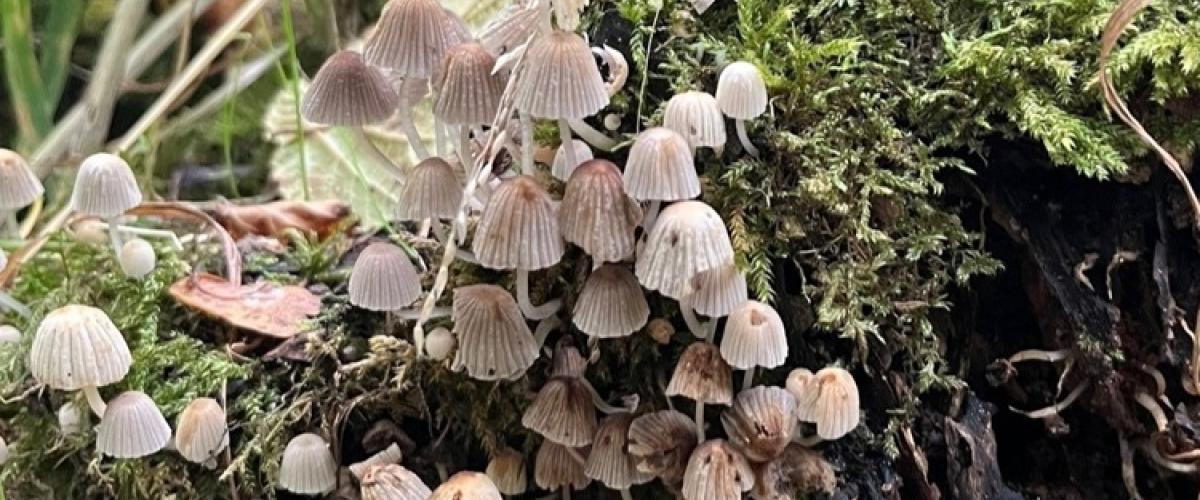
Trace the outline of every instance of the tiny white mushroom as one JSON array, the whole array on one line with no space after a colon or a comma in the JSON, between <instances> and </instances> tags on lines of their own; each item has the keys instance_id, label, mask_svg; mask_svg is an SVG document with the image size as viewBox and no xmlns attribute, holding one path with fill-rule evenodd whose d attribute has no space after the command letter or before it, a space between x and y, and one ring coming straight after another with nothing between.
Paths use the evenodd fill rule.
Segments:
<instances>
[{"instance_id":1,"label":"tiny white mushroom","mask_svg":"<svg viewBox=\"0 0 1200 500\"><path fill-rule=\"evenodd\" d=\"M154 249L146 240L139 238L133 238L123 244L119 257L119 263L126 276L136 279L142 279L153 271L156 265L156 255Z\"/></svg>"}]
</instances>

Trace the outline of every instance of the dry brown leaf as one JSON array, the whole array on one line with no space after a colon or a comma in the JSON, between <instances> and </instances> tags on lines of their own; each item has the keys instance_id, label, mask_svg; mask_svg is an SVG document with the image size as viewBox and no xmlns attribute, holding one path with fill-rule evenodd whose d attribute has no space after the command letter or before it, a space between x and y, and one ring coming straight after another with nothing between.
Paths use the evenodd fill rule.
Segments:
<instances>
[{"instance_id":1,"label":"dry brown leaf","mask_svg":"<svg viewBox=\"0 0 1200 500\"><path fill-rule=\"evenodd\" d=\"M229 232L235 240L239 240L245 236L250 235L273 237L283 241L287 239L286 230L295 229L305 233L316 234L322 239L328 237L350 213L349 206L338 201L329 201L311 202L280 201L258 205L241 206L228 203L219 205L210 211L213 218Z\"/></svg>"},{"instance_id":2,"label":"dry brown leaf","mask_svg":"<svg viewBox=\"0 0 1200 500\"><path fill-rule=\"evenodd\" d=\"M235 327L282 339L293 337L302 331L306 321L320 311L320 299L304 288L296 286L280 286L268 283L257 283L252 285L236 286L218 276L206 273L201 273L181 279L170 287L170 295L187 308L196 310Z\"/></svg>"}]
</instances>

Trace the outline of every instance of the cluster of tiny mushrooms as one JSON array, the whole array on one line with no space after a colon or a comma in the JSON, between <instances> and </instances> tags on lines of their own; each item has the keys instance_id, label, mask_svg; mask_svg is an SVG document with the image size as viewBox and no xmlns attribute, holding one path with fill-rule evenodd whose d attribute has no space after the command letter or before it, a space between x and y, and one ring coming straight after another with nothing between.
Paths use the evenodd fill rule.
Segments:
<instances>
[{"instance_id":1,"label":"cluster of tiny mushrooms","mask_svg":"<svg viewBox=\"0 0 1200 500\"><path fill-rule=\"evenodd\" d=\"M397 219L430 225L445 250L444 261L422 308L410 309L423 293L420 277L406 252L392 242L372 242L357 256L347 288L353 306L416 320L413 336L414 356L440 362L481 382L521 378L539 356L546 336L561 325L561 299L535 306L529 297L529 274L559 264L567 241L580 247L592 259L591 271L569 317L595 348L604 339L625 337L644 329L660 343L668 343L675 330L663 318L650 321L645 289L676 300L694 340L679 358L664 394L694 400L694 418L672 409L638 413L636 398L625 397L621 406L609 405L586 379L587 358L563 342L552 350L552 374L523 415L522 424L544 438L536 457L535 478L538 487L568 495L595 480L629 498L629 487L657 479L690 500L735 499L752 490L758 498L777 498L775 480L785 449L838 439L860 423L858 390L849 372L837 367L792 370L785 387L754 385L755 369L782 366L789 348L783 323L773 307L750 299L722 218L704 202L693 156L698 147L723 152L727 118L733 118L745 154L757 155L744 126L767 109L769 95L757 67L742 61L724 67L714 96L702 91L683 92L668 100L662 126L642 130L633 141L624 168L593 156L590 146L610 151L617 142L582 121L602 110L622 84L628 68L615 49L592 49L576 31L585 0L531 0L509 6L476 36L436 0L390 0L360 53L346 49L329 57L308 86L300 106L307 125L345 128L368 153L394 165L363 133L363 126L391 120L405 131L419 164L394 170L403 185ZM69 305L48 313L37 327L27 364L40 385L63 391L82 391L97 418L96 446L99 453L120 458L142 457L166 448L172 440L172 430L150 396L130 390L105 403L98 388L122 381L133 362L122 334L102 310L84 305ZM402 465L399 449L394 446L350 467L365 499L494 499L526 492L524 457L509 447L494 450L486 474L459 471L433 491ZM122 215L142 200L128 163L116 156L99 152L81 163L70 204L77 213L103 219L122 270L136 280L155 269L155 249L143 240L124 235L172 236L155 230L121 226ZM339 469L327 441L315 432L293 437L281 457L278 487L300 494L319 495L335 489ZM219 401L201 397L187 406L176 423L173 447L188 460L213 467L230 442L225 412ZM16 153L0 149L0 210L15 211L42 194L41 184ZM433 307L446 283L448 262L457 258L488 269L515 270L515 295L493 283L455 287L450 310ZM553 200L534 172L532 119L557 120L562 141L549 173L566 185L561 201ZM408 112L432 88L437 130L456 125L454 154L438 141L437 156L428 154ZM67 402L58 413L63 433L82 432L87 412ZM720 418L727 438L706 439L705 405L726 406ZM518 158L511 171L496 173L491 167L502 147ZM423 325L432 315L449 313L454 331L439 327L424 335ZM467 237L467 215L478 215L470 252L457 250ZM0 304L28 316L29 310L5 294ZM744 370L744 388L735 395L731 370ZM5 340L17 340L21 334L13 328L0 329ZM725 318L721 344L714 343L721 317ZM611 75L605 81L597 54Z\"/></svg>"}]
</instances>

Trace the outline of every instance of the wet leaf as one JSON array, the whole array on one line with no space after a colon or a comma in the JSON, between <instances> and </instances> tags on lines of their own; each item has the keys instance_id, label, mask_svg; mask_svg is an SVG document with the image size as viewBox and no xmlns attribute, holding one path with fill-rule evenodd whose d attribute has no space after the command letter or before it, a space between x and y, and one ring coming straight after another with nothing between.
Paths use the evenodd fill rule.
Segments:
<instances>
[{"instance_id":1,"label":"wet leaf","mask_svg":"<svg viewBox=\"0 0 1200 500\"><path fill-rule=\"evenodd\" d=\"M171 286L169 291L171 296L187 308L195 310L235 327L259 333L271 337L284 339L292 337L305 330L307 320L320 312L320 300L305 288L294 286L280 286L264 282L238 287L215 275L201 273L181 279Z\"/></svg>"},{"instance_id":2,"label":"wet leaf","mask_svg":"<svg viewBox=\"0 0 1200 500\"><path fill-rule=\"evenodd\" d=\"M308 234L314 234L324 239L337 230L339 225L350 213L350 207L339 201L329 200L318 202L301 202L285 201L254 205L241 206L232 204L221 204L211 211L214 219L229 232L235 240L240 240L247 236L259 236L272 237L282 241L287 241L287 230L295 229Z\"/></svg>"}]
</instances>

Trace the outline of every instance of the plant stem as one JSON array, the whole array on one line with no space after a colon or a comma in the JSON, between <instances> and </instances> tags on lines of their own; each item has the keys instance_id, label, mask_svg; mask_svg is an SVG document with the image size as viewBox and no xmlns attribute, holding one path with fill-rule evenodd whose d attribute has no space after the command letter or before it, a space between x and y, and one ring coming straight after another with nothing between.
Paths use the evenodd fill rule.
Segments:
<instances>
[{"instance_id":1,"label":"plant stem","mask_svg":"<svg viewBox=\"0 0 1200 500\"><path fill-rule=\"evenodd\" d=\"M0 18L0 39L3 43L4 68L9 91L11 95L10 101L14 112L22 143L27 145L36 143L51 128L51 111L47 109L47 98L33 47L32 17L28 0L0 0L0 12L5 13Z\"/></svg>"}]
</instances>

